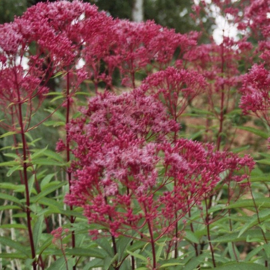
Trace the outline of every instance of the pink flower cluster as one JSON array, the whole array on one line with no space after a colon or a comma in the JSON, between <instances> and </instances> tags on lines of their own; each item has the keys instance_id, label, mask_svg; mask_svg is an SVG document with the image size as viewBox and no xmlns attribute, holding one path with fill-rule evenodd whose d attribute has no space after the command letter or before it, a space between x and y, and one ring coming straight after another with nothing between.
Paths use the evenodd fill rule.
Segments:
<instances>
[{"instance_id":1,"label":"pink flower cluster","mask_svg":"<svg viewBox=\"0 0 270 270\"><path fill-rule=\"evenodd\" d=\"M58 228L52 231L51 234L52 236L53 234L53 241L52 239L53 244L57 244L58 241L62 242L62 239L68 234L69 230L70 229L63 229L62 227L58 227Z\"/></svg>"},{"instance_id":2,"label":"pink flower cluster","mask_svg":"<svg viewBox=\"0 0 270 270\"><path fill-rule=\"evenodd\" d=\"M251 170L254 164L251 158L247 157L241 158L234 154L227 152L215 152L213 145L196 142L183 139L178 139L171 143L169 134L178 130L176 122L170 120L162 103L150 95L146 96L140 88L117 96L106 93L90 99L88 107L80 109L83 115L69 124L68 128L70 141L75 143L73 153L76 159L72 164L72 169L75 178L72 184L71 193L66 196L66 203L84 208L84 214L90 223L100 224L104 230L115 236L121 234L130 236L130 230L136 233L146 241L150 241L149 237L144 233L145 226L150 222L152 229L157 233L158 238L165 234L169 234L175 228L175 224L186 215L190 208L208 196L221 179L221 174L227 172L225 181L241 181L245 175L240 178L235 177L234 172L246 167ZM91 232L94 236L97 231Z\"/></svg>"},{"instance_id":3,"label":"pink flower cluster","mask_svg":"<svg viewBox=\"0 0 270 270\"><path fill-rule=\"evenodd\" d=\"M242 90L243 95L241 101L240 106L246 114L248 111L257 112L261 112L264 116L265 119L268 119L268 111L270 107L269 86L270 80L270 76L269 71L265 69L264 65L254 65L251 69L249 73L245 75Z\"/></svg>"},{"instance_id":4,"label":"pink flower cluster","mask_svg":"<svg viewBox=\"0 0 270 270\"><path fill-rule=\"evenodd\" d=\"M161 100L168 110L173 119L176 121L186 108L189 102L195 97L201 93L204 92L207 85L204 77L199 73L195 71L182 69L177 69L173 67L168 67L167 69L157 72L147 77L143 83L142 88L148 93L159 100Z\"/></svg>"},{"instance_id":5,"label":"pink flower cluster","mask_svg":"<svg viewBox=\"0 0 270 270\"><path fill-rule=\"evenodd\" d=\"M270 8L270 2L267 0L251 0L251 5L246 8L245 12L245 16L249 22L249 26L252 30L250 35L255 34L258 40L258 46L255 52L258 54L260 59L262 63L254 64L248 73L243 76L243 83L241 91L242 95L240 107L242 108L243 112L247 114L251 112L260 118L263 119L270 125L269 109L270 109L269 89L270 75L269 69L270 59L270 44L269 40L270 34L269 20Z\"/></svg>"},{"instance_id":6,"label":"pink flower cluster","mask_svg":"<svg viewBox=\"0 0 270 270\"><path fill-rule=\"evenodd\" d=\"M149 21L145 23L136 23L111 18L103 12L98 12L96 7L76 0L72 2L62 1L54 3L40 3L30 9L13 23L0 26L0 101L3 108L8 102L16 115L16 108L24 104L29 122L34 111L32 100L37 97L39 105L48 91L46 84L58 71L65 75L69 84L67 100L72 102L72 96L84 80L88 79L93 81L96 91L100 82L105 82L107 89L113 89L112 74L119 69L123 86L131 86L131 91L117 96L106 91L89 100L88 106L81 109L81 116L71 121L67 126L68 141L74 144L73 151L75 159L70 168L74 176L70 192L66 197L66 201L69 205L82 207L89 223L97 223L114 236L121 234L129 235L131 230L147 241L151 241L145 231L146 226L157 233L157 237L170 233L178 221L185 216L192 206L198 204L211 193L219 181L241 181L246 175L236 176L234 173L244 168L253 169L253 161L248 157L241 158L231 153L215 151L214 146L178 138L177 134L179 130L178 118L192 99L209 87L205 80L212 81L216 92L225 94L224 85L229 89L237 85L239 80L237 67L243 53L250 50L250 44L245 40L234 42L229 38L225 38L221 46L215 44L196 46L199 33L182 35ZM244 94L253 89L263 91L261 100L266 98L268 79L267 73L262 66L255 66L253 78L246 76L246 86L243 90ZM148 76L138 89L135 84L135 73L144 70ZM175 67L169 67L178 48L182 59L175 62ZM58 141L57 152L69 148L63 141ZM55 239L61 239L62 229L53 232ZM28 55L28 67L24 68L21 61ZM229 14L237 14L236 8L225 11ZM30 46L35 43L35 52L31 53ZM78 67L78 61L83 61L83 67ZM267 52L268 42L263 45ZM225 180L220 176L226 173ZM257 10L254 6L252 14ZM199 13L199 7L194 10ZM243 98L242 105L246 104ZM265 51L264 58L268 55Z\"/></svg>"},{"instance_id":7,"label":"pink flower cluster","mask_svg":"<svg viewBox=\"0 0 270 270\"><path fill-rule=\"evenodd\" d=\"M70 100L83 81L89 79L93 81L97 91L99 82L105 82L108 88L113 89L112 76L116 69L120 71L123 85L135 87L135 73L140 70L147 69L148 64L152 67L165 68L172 60L176 49L180 48L182 53L196 44L196 35L189 37L160 26L150 21L143 23L134 23L109 17L105 12L98 12L97 7L78 1L61 1L54 3L40 3L28 9L21 18L16 18L14 22L6 24L0 26L0 88L3 89L0 94L0 101L7 120L9 115L16 115L18 104L24 104L29 110L23 119L31 120L31 115L36 111L48 92L47 84L52 77L59 72L64 75L69 74L69 96ZM79 60L83 63L83 67L78 67ZM4 122L0 125L11 129ZM36 104L33 99L38 100ZM6 106L7 102L10 106Z\"/></svg>"}]
</instances>

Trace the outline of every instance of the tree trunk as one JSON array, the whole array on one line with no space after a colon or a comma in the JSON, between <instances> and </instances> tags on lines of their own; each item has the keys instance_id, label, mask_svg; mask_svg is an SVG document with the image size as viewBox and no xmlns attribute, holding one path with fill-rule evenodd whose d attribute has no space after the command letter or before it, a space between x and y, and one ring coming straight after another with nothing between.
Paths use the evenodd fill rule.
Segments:
<instances>
[{"instance_id":1,"label":"tree trunk","mask_svg":"<svg viewBox=\"0 0 270 270\"><path fill-rule=\"evenodd\" d=\"M142 22L143 20L143 0L134 0L133 4L132 15L132 20L136 22Z\"/></svg>"}]
</instances>

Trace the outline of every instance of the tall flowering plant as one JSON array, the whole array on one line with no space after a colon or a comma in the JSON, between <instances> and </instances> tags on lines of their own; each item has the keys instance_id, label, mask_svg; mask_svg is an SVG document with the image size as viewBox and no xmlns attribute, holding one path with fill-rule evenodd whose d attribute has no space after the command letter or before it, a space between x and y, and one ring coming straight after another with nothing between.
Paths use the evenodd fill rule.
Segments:
<instances>
[{"instance_id":1,"label":"tall flowering plant","mask_svg":"<svg viewBox=\"0 0 270 270\"><path fill-rule=\"evenodd\" d=\"M101 231L95 230L89 232L96 237L100 237L105 233L111 235L116 256L117 246L114 239L120 235L130 237L134 240L149 242L152 248L152 268L157 269L156 244L164 235L175 240L165 242L168 246L168 252L173 241L180 241L183 236L182 227L185 223L183 219L194 205L198 204L212 192L214 188L221 179L221 174L226 172L230 175L227 179L231 178L234 171L242 169L246 166L251 170L253 166L252 160L248 156L242 159L231 153L223 152L215 152L213 145L179 139L172 141L169 134L175 132L179 127L175 121L169 119L162 104L152 96L148 96L140 88L118 96L106 93L89 100L89 106L81 109L82 116L68 124L69 139L76 144L73 151L76 160L71 164L75 179L71 188L71 194L66 196L66 202L71 205L82 207L89 223L95 223L101 225ZM121 262L115 261L115 270L120 266ZM233 179L239 182L247 176Z\"/></svg>"},{"instance_id":2,"label":"tall flowering plant","mask_svg":"<svg viewBox=\"0 0 270 270\"><path fill-rule=\"evenodd\" d=\"M262 254L267 267L268 213L259 214L259 207L268 206L267 200L251 192L251 199L245 199L246 184L252 190L249 176L255 165L250 155L237 155L232 141L237 137L231 131L230 120L239 113L239 92L242 96L240 106L246 114L252 111L267 121L268 55L267 1L254 1L231 2L227 1L213 1L213 5L227 18L228 22L234 21L253 38L254 28L264 39L256 50L264 62L253 67L247 75L241 76L250 65L252 46L245 35L239 42L223 35L222 43L218 45L210 38L210 44L199 44L201 34L194 32L181 34L156 24L152 21L137 23L112 18L92 5L77 1L65 1L42 3L30 8L12 23L0 25L0 102L3 115L0 124L7 131L1 138L13 136L13 144L3 148L11 151L5 154L10 160L0 165L9 167L7 176L17 173L22 183L9 183L9 179L0 184L2 202L0 220L11 222L2 226L4 236L0 238L2 266L9 267L9 257L12 269L90 269L98 267L102 269L200 269L222 265L222 269L238 266L252 269L256 254ZM42 123L57 129L60 138L55 151L36 148L30 132L36 129L42 130ZM212 8L204 0L194 4L195 19ZM194 117L206 124L199 128L199 137L188 133ZM51 113L37 125L35 121L45 102L51 104L45 109ZM251 208L256 213L250 222L240 207ZM50 82L56 78L59 83L59 89L49 89ZM255 252L241 251L249 242L255 247ZM138 72L144 75L144 81L138 81ZM249 253L245 262L240 261L245 252ZM244 15L238 10L239 6L244 8ZM82 96L94 96L86 100ZM114 82L120 76L121 82ZM262 239L265 245L258 245Z\"/></svg>"}]
</instances>

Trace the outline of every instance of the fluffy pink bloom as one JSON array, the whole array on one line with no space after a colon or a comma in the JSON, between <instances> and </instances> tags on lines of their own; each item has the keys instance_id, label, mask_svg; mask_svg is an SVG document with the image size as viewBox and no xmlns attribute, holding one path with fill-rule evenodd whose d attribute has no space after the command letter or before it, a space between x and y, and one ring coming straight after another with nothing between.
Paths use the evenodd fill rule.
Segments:
<instances>
[{"instance_id":1,"label":"fluffy pink bloom","mask_svg":"<svg viewBox=\"0 0 270 270\"><path fill-rule=\"evenodd\" d=\"M204 91L206 87L206 83L204 77L196 71L182 69L178 70L173 67L168 67L166 70L157 72L147 77L144 82L142 88L148 93L152 95L156 98L163 102L170 114L173 118L175 120L181 115L187 106L189 101L190 103L195 97Z\"/></svg>"},{"instance_id":2,"label":"fluffy pink bloom","mask_svg":"<svg viewBox=\"0 0 270 270\"><path fill-rule=\"evenodd\" d=\"M57 143L56 147L56 151L59 152L61 152L65 150L66 148L66 146L62 139L60 139Z\"/></svg>"},{"instance_id":3,"label":"fluffy pink bloom","mask_svg":"<svg viewBox=\"0 0 270 270\"><path fill-rule=\"evenodd\" d=\"M173 229L176 222L185 215L192 206L199 203L210 194L219 181L234 181L234 172L246 166L250 169L254 165L249 157L242 159L231 153L225 152L215 152L213 145L207 145L183 139L174 141L173 146L166 137L170 132L174 132L175 124L167 118L165 107L151 96L146 96L140 89L117 96L106 93L89 100L88 108L83 109L81 118L74 120L68 127L70 136L69 140L76 143L73 153L76 159L72 164L72 170L75 178L71 187L71 193L66 196L65 203L82 207L89 222L99 224L106 228L114 236L121 234L128 236L130 228L139 233L145 241L151 241L142 229L149 219L157 235L169 234ZM220 177L223 172L228 172L225 180ZM94 237L97 233L93 232Z\"/></svg>"},{"instance_id":4,"label":"fluffy pink bloom","mask_svg":"<svg viewBox=\"0 0 270 270\"><path fill-rule=\"evenodd\" d=\"M83 128L88 136L103 140L107 137L108 142L112 138L118 139L124 135L137 139L144 138L149 139L157 136L161 139L166 134L172 131L177 131L179 128L178 124L174 121L169 119L162 104L151 96L146 96L144 92L140 89L137 89L128 93L124 93L118 96L107 92L103 94L99 94L95 97L89 100L89 105L87 109L81 109L82 113L89 117L90 124L84 123L80 124ZM77 129L78 125L74 123L70 125L69 131L71 138L76 140Z\"/></svg>"},{"instance_id":5,"label":"fluffy pink bloom","mask_svg":"<svg viewBox=\"0 0 270 270\"><path fill-rule=\"evenodd\" d=\"M260 116L269 121L268 111L270 106L269 89L270 78L269 71L265 69L263 65L254 65L251 69L249 73L244 76L243 85L241 90L242 94L240 106L244 112L244 113L248 113L249 111L260 114Z\"/></svg>"},{"instance_id":6,"label":"fluffy pink bloom","mask_svg":"<svg viewBox=\"0 0 270 270\"><path fill-rule=\"evenodd\" d=\"M262 30L263 34L267 35L267 30L269 23L269 19L267 14L270 12L270 4L269 0L252 0L250 5L246 7L245 12L245 17L249 19L250 22L249 25L254 31Z\"/></svg>"}]
</instances>

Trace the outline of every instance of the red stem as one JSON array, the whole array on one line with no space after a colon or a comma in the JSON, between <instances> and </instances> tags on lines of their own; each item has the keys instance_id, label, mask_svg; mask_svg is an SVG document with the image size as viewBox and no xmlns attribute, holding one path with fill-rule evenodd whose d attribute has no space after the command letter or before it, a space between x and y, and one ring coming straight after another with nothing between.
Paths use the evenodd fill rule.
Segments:
<instances>
[{"instance_id":1,"label":"red stem","mask_svg":"<svg viewBox=\"0 0 270 270\"><path fill-rule=\"evenodd\" d=\"M197 258L199 255L198 245L195 243L194 242L194 247L196 255ZM194 229L193 224L191 221L190 226L192 233L194 233ZM191 211L190 208L188 214L189 218L191 218Z\"/></svg>"},{"instance_id":2,"label":"red stem","mask_svg":"<svg viewBox=\"0 0 270 270\"><path fill-rule=\"evenodd\" d=\"M151 243L152 250L153 260L153 269L156 269L156 255L154 241L153 233L151 224L148 218L147 222L150 235Z\"/></svg>"},{"instance_id":3,"label":"red stem","mask_svg":"<svg viewBox=\"0 0 270 270\"><path fill-rule=\"evenodd\" d=\"M225 97L224 88L224 84L222 84L221 89L221 102L220 113L219 124L219 128L217 142L217 150L220 150L221 138L221 134L223 130L224 112L223 113L224 107L224 101ZM223 42L221 45L221 71L223 77L224 67L224 51Z\"/></svg>"},{"instance_id":4,"label":"red stem","mask_svg":"<svg viewBox=\"0 0 270 270\"><path fill-rule=\"evenodd\" d=\"M67 84L66 103L67 107L66 112L66 126L69 122L70 108L70 96L69 98L70 92L70 87L69 72L67 72ZM70 149L69 136L69 132L67 128L66 131L66 148L67 162L71 161L70 160ZM67 174L69 186L69 194L71 194L71 182L72 176L71 178L71 173L68 169ZM73 229L72 232L72 248L75 248L76 244L75 239L75 233ZM71 214L70 219L71 224L75 223L75 219L73 215L72 216ZM73 210L73 206L71 204L70 208L71 212ZM76 265L74 265L72 270L76 270Z\"/></svg>"},{"instance_id":5,"label":"red stem","mask_svg":"<svg viewBox=\"0 0 270 270\"><path fill-rule=\"evenodd\" d=\"M235 243L233 241L232 243L232 247L235 258L235 260L238 262L239 261L236 251ZM228 205L230 205L230 201L231 185L230 187L231 182L229 182L228 187ZM233 230L232 221L229 217L229 225L231 233ZM231 209L228 209L228 215L230 218L231 213Z\"/></svg>"},{"instance_id":6,"label":"red stem","mask_svg":"<svg viewBox=\"0 0 270 270\"><path fill-rule=\"evenodd\" d=\"M22 140L23 150L23 174L25 189L26 203L26 207L27 225L30 243L32 259L34 261L32 262L33 270L37 270L37 265L34 242L31 224L30 203L30 198L28 185L27 166L27 162L26 164L27 158L27 144L25 136L24 128L23 124L22 107L20 92L20 91L17 78L17 74L15 70L14 69L14 74L16 79L17 95L18 108L19 118L20 131Z\"/></svg>"},{"instance_id":7,"label":"red stem","mask_svg":"<svg viewBox=\"0 0 270 270\"><path fill-rule=\"evenodd\" d=\"M205 199L206 209L206 218L205 218L207 230L207 235L208 243L210 248L212 260L214 268L216 267L215 257L214 254L214 250L211 242L210 229L210 214L208 213L208 209L211 207L208 207L207 202Z\"/></svg>"},{"instance_id":8,"label":"red stem","mask_svg":"<svg viewBox=\"0 0 270 270\"><path fill-rule=\"evenodd\" d=\"M154 242L155 244L155 239L154 239L152 227L150 222L149 217L146 216L147 223L150 236L150 240L152 249L153 261L153 270L157 269L156 268L156 257L155 246ZM146 203L143 203L144 207L145 216L147 214L147 210L145 204Z\"/></svg>"}]
</instances>

